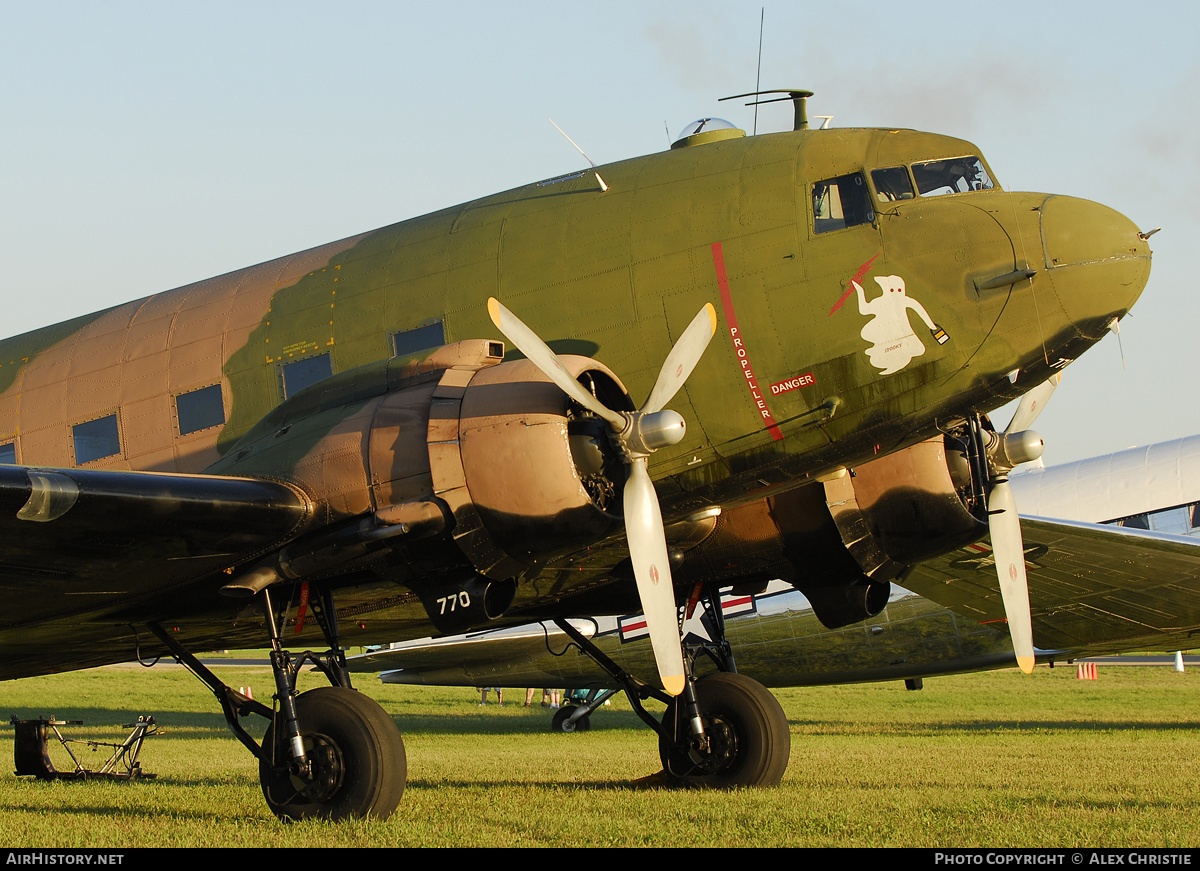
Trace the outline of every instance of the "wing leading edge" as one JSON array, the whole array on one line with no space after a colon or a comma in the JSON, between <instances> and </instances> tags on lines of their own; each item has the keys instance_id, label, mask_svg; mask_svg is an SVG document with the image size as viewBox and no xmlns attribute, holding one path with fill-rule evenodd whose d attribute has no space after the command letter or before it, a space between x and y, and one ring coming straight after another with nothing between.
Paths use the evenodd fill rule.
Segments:
<instances>
[{"instance_id":1,"label":"wing leading edge","mask_svg":"<svg viewBox=\"0 0 1200 871\"><path fill-rule=\"evenodd\" d=\"M1089 523L1022 517L1035 644L1043 650L1064 650L1078 656L1136 650L1174 650L1190 646L1192 636L1200 627L1200 542L1177 536ZM901 580L905 587L982 624L1003 620L1004 610L994 583L992 550L984 541L919 564Z\"/></svg>"},{"instance_id":2,"label":"wing leading edge","mask_svg":"<svg viewBox=\"0 0 1200 871\"><path fill-rule=\"evenodd\" d=\"M0 678L12 678L131 659L136 654L133 626L148 619L163 620L196 603L195 594L202 589L204 598L213 599L226 570L270 551L297 535L312 512L306 495L286 484L255 479L82 469L47 469L0 465L0 587L7 605L0 617Z\"/></svg>"}]
</instances>

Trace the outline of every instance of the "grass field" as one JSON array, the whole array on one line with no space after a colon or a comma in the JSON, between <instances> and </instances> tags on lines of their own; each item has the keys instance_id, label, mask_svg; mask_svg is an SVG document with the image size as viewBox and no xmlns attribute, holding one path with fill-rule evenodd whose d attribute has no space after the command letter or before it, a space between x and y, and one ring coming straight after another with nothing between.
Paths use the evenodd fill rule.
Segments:
<instances>
[{"instance_id":1,"label":"grass field","mask_svg":"<svg viewBox=\"0 0 1200 871\"><path fill-rule=\"evenodd\" d=\"M280 824L268 811L259 790L256 763L229 733L208 690L183 669L122 667L5 683L1 713L85 720L68 734L103 740L123 738L119 724L151 712L165 733L145 745L142 765L159 779L134 783L40 782L0 773L0 845L49 847L244 846L893 846L1200 846L1195 784L1200 782L1200 673L1178 674L1167 668L1101 666L1098 681L1077 681L1072 668L1038 669L1028 677L1013 671L930 679L921 692L905 692L902 683L778 690L790 723L792 743L789 771L779 789L715 793L665 788L640 782L660 769L655 740L621 699L593 715L591 733L549 734L546 710L522 708L523 690L508 690L505 708L479 707L473 690L383 686L364 676L358 686L379 700L399 724L407 745L409 781L399 812L386 822ZM259 699L270 700L270 670L225 667L220 674L232 686L250 683ZM12 730L0 730L0 755L11 760ZM86 766L98 766L106 755L84 750ZM51 750L57 767L67 767L64 754Z\"/></svg>"}]
</instances>

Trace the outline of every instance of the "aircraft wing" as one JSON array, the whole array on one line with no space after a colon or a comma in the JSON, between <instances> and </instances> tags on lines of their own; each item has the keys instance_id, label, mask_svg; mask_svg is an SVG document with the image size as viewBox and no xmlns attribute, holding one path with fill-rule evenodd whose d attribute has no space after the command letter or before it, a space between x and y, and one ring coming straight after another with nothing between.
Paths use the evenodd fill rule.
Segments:
<instances>
[{"instance_id":1,"label":"aircraft wing","mask_svg":"<svg viewBox=\"0 0 1200 871\"><path fill-rule=\"evenodd\" d=\"M985 540L922 563L905 575L884 612L861 623L831 630L821 624L802 595L782 582L773 582L748 611L730 613L730 604L739 597L726 597L726 620L739 671L772 686L893 680L1014 665L989 543ZM1022 518L1038 658L1065 658L1137 650L1175 650L1189 647L1200 622L1200 541L1184 537L1078 522ZM545 623L444 638L412 641L350 660L353 672L381 671L384 682L436 685L566 686L600 687L612 684L600 669L567 645L565 636L551 624ZM649 657L646 640L622 643L615 619L600 617L593 621L574 621L610 655L626 665Z\"/></svg>"},{"instance_id":2,"label":"aircraft wing","mask_svg":"<svg viewBox=\"0 0 1200 871\"><path fill-rule=\"evenodd\" d=\"M1191 636L1200 628L1200 542L1185 537L1090 523L1022 517L1035 646L1043 650L1065 650L1079 656L1133 650L1175 650L1191 646ZM1004 611L996 581L990 546L984 541L919 564L900 580L905 587L962 615L982 623L1004 620Z\"/></svg>"},{"instance_id":3,"label":"aircraft wing","mask_svg":"<svg viewBox=\"0 0 1200 871\"><path fill-rule=\"evenodd\" d=\"M548 621L443 638L425 638L399 644L350 659L351 670L358 672L383 671L382 681L440 686L519 686L551 686L564 677L602 676L588 659L578 656L565 633ZM590 619L570 619L570 623L587 638L597 633L597 623Z\"/></svg>"},{"instance_id":4,"label":"aircraft wing","mask_svg":"<svg viewBox=\"0 0 1200 871\"><path fill-rule=\"evenodd\" d=\"M0 464L0 587L5 591L5 607L0 615L0 677L23 676L113 661L114 645L132 659L139 643L125 626L148 619L169 619L185 609L198 584L211 599L227 577L225 570L273 549L296 534L311 513L306 497L282 483L242 478L83 469L45 469Z\"/></svg>"}]
</instances>

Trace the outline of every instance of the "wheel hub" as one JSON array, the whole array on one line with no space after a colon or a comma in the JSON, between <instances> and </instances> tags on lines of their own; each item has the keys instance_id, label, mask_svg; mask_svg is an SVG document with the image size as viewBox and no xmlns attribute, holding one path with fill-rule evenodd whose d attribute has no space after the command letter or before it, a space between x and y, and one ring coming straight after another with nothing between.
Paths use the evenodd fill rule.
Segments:
<instances>
[{"instance_id":1,"label":"wheel hub","mask_svg":"<svg viewBox=\"0 0 1200 871\"><path fill-rule=\"evenodd\" d=\"M694 747L689 750L689 757L699 768L708 773L717 773L727 769L738 757L738 739L736 731L724 718L717 716L704 717L705 736L708 744L707 752L703 752Z\"/></svg>"},{"instance_id":2,"label":"wheel hub","mask_svg":"<svg viewBox=\"0 0 1200 871\"><path fill-rule=\"evenodd\" d=\"M302 779L293 774L292 779L299 795L308 801L317 802L327 801L338 793L343 784L345 772L344 760L338 746L324 734L314 734L304 737L305 752L310 764L310 779Z\"/></svg>"}]
</instances>

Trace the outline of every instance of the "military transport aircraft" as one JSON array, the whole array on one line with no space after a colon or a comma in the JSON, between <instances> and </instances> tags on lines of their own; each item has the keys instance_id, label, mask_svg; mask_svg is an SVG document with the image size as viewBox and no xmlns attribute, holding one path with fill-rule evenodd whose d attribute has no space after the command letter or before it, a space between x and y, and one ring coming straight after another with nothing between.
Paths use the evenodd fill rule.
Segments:
<instances>
[{"instance_id":1,"label":"military transport aircraft","mask_svg":"<svg viewBox=\"0 0 1200 871\"><path fill-rule=\"evenodd\" d=\"M343 648L505 624L639 610L647 614L657 674L625 681L672 777L709 786L778 784L789 758L787 720L763 685L732 673L693 679L682 656L675 606L695 594L712 602L720 586L782 577L846 625L877 612L899 572L990 533L1018 660L1033 665L1021 532L1005 476L1041 443L1024 431L1037 400L1029 400L1005 433L994 433L984 414L1044 383L1127 313L1148 281L1151 251L1135 225L1112 209L1073 197L1004 191L978 147L959 139L902 129L808 129L802 91L789 91L798 118L792 132L754 136L709 118L693 126L668 151L562 175L0 342L0 526L6 543L0 573L6 603L0 677L15 678L169 654L188 664L213 690L233 732L258 759L265 801L280 818L386 816L397 808L407 775L402 739L381 706L351 688ZM270 645L277 692L272 708L240 696L195 660L197 650ZM303 663L316 663L332 686L294 692ZM270 721L261 744L240 723L253 713ZM640 706L650 696L669 703L661 722ZM966 462L947 465L945 443L956 445Z\"/></svg>"},{"instance_id":2,"label":"military transport aircraft","mask_svg":"<svg viewBox=\"0 0 1200 871\"><path fill-rule=\"evenodd\" d=\"M1013 475L1011 486L1023 509L1042 516L1081 522L1068 524L1023 518L1025 551L1039 660L1056 661L1131 650L1174 650L1192 646L1200 617L1200 435ZM923 573L935 569L952 577L958 592L957 612L893 584L887 607L868 619L849 625L826 625L812 603L793 585L777 580L750 589L729 587L722 590L720 616L696 608L681 629L697 672L714 672L725 657L735 661L737 671L770 686L798 686L902 679L909 683L927 676L1013 666L1013 649L1004 624L977 613L989 597L990 584L978 582L994 573L991 549L981 541L922 562ZM398 684L575 688L599 691L585 703L565 706L552 719L555 732L589 728L590 715L620 684L549 621L400 643L347 660L351 672L379 671L382 682ZM633 614L570 619L571 626L630 672L652 665L643 618ZM1096 528L1097 522L1124 528L1119 535ZM1062 586L1071 585L1071 602L1063 602ZM723 634L729 649L713 642Z\"/></svg>"}]
</instances>

